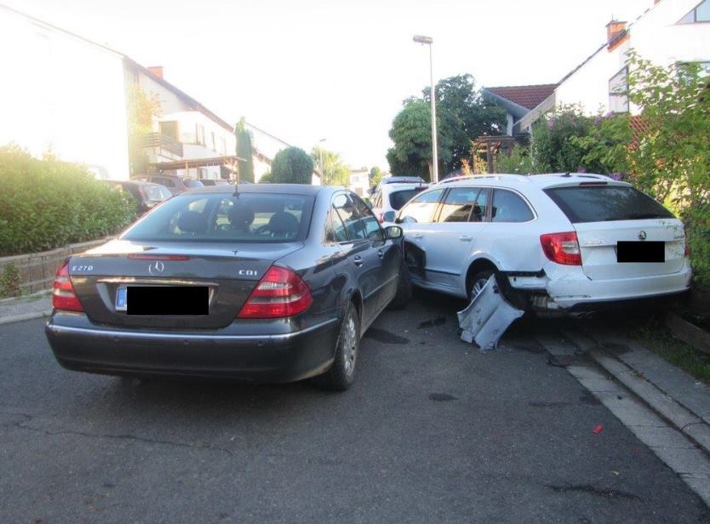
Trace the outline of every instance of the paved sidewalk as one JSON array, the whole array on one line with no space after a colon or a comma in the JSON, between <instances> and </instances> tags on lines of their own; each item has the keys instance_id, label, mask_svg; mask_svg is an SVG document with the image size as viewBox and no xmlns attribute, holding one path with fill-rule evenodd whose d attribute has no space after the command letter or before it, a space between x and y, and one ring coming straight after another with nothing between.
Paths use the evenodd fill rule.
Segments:
<instances>
[{"instance_id":1,"label":"paved sidewalk","mask_svg":"<svg viewBox=\"0 0 710 524\"><path fill-rule=\"evenodd\" d=\"M578 349L577 355L586 355L595 361L607 375L596 373L585 366L576 366L573 359L567 369L583 384L643 442L670 467L710 506L710 387L659 357L627 337L622 331L588 330L583 334L575 330L563 330L564 334Z\"/></svg>"},{"instance_id":2,"label":"paved sidewalk","mask_svg":"<svg viewBox=\"0 0 710 524\"><path fill-rule=\"evenodd\" d=\"M51 291L44 291L34 294L17 298L0 299L0 325L15 322L50 316L51 311Z\"/></svg>"}]
</instances>

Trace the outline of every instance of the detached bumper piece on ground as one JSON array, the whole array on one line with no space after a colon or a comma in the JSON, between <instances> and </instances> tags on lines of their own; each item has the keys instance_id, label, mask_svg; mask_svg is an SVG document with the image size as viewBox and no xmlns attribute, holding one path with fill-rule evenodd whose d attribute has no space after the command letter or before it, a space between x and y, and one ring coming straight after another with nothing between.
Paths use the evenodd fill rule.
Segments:
<instances>
[{"instance_id":1,"label":"detached bumper piece on ground","mask_svg":"<svg viewBox=\"0 0 710 524\"><path fill-rule=\"evenodd\" d=\"M495 275L491 275L481 292L474 297L470 303L464 310L457 312L458 319L461 332L461 339L469 343L475 342L479 347L481 351L489 351L497 348L498 342L513 321L522 316L525 312L510 305L504 298L500 292Z\"/></svg>"}]
</instances>

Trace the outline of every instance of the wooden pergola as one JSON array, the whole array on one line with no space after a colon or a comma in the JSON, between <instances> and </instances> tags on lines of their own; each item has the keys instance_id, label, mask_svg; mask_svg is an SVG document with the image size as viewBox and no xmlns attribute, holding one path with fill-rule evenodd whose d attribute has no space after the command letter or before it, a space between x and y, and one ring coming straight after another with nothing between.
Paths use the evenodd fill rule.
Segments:
<instances>
[{"instance_id":1,"label":"wooden pergola","mask_svg":"<svg viewBox=\"0 0 710 524\"><path fill-rule=\"evenodd\" d=\"M488 173L494 173L495 161L496 157L501 151L509 155L516 143L515 136L505 136L481 136L473 141L472 151L474 155L480 155L485 157L487 164ZM475 170L475 161L473 169Z\"/></svg>"}]
</instances>

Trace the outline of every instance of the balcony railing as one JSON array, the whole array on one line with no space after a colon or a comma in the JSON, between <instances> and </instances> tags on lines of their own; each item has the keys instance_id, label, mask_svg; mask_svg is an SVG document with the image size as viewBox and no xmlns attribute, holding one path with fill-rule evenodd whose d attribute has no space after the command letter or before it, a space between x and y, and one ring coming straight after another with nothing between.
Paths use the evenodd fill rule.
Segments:
<instances>
[{"instance_id":1,"label":"balcony railing","mask_svg":"<svg viewBox=\"0 0 710 524\"><path fill-rule=\"evenodd\" d=\"M156 133L149 133L143 137L143 147L147 148L163 150L179 157L183 157L183 144L177 141L171 137L160 133L154 132Z\"/></svg>"}]
</instances>

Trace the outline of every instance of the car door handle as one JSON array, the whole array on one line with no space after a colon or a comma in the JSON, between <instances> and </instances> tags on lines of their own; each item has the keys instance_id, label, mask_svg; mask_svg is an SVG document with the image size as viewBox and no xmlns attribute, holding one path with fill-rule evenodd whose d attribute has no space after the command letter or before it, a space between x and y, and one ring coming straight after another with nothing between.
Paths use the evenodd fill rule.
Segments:
<instances>
[{"instance_id":1,"label":"car door handle","mask_svg":"<svg viewBox=\"0 0 710 524\"><path fill-rule=\"evenodd\" d=\"M384 253L382 249L379 249L378 252L378 257L381 259L385 258L384 257Z\"/></svg>"},{"instance_id":2,"label":"car door handle","mask_svg":"<svg viewBox=\"0 0 710 524\"><path fill-rule=\"evenodd\" d=\"M353 257L353 261L356 266L361 267L364 263L364 261L360 255L357 255Z\"/></svg>"},{"instance_id":3,"label":"car door handle","mask_svg":"<svg viewBox=\"0 0 710 524\"><path fill-rule=\"evenodd\" d=\"M472 240L474 238L470 235L460 235L459 238L459 240L467 242Z\"/></svg>"}]
</instances>

